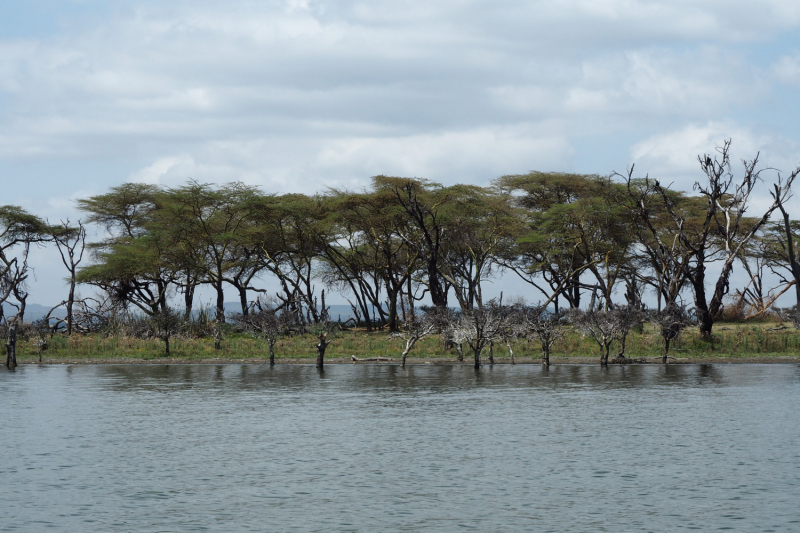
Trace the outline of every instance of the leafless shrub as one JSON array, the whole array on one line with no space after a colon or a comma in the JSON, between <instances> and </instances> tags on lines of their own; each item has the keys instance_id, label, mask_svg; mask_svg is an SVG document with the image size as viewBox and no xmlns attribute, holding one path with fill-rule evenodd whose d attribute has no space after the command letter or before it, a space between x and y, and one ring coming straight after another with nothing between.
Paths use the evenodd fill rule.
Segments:
<instances>
[{"instance_id":1,"label":"leafless shrub","mask_svg":"<svg viewBox=\"0 0 800 533\"><path fill-rule=\"evenodd\" d=\"M479 369L481 365L480 358L482 350L487 346L501 338L501 332L507 323L506 316L500 311L499 306L489 304L483 308L464 310L453 315L450 321L449 329L453 340L456 344L465 343L470 347L474 357L474 368Z\"/></svg>"},{"instance_id":2,"label":"leafless shrub","mask_svg":"<svg viewBox=\"0 0 800 533\"><path fill-rule=\"evenodd\" d=\"M672 302L659 312L655 311L649 314L650 322L659 327L659 332L665 343L664 354L661 361L666 364L668 362L669 352L671 342L677 338L684 329L694 324L695 322L694 316L687 310L686 306Z\"/></svg>"},{"instance_id":3,"label":"leafless shrub","mask_svg":"<svg viewBox=\"0 0 800 533\"><path fill-rule=\"evenodd\" d=\"M545 367L550 365L550 351L556 340L563 337L566 319L566 313L563 311L554 312L549 310L543 306L530 306L522 309L518 316L518 323L525 335L529 338L539 340L542 353L542 363Z\"/></svg>"},{"instance_id":4,"label":"leafless shrub","mask_svg":"<svg viewBox=\"0 0 800 533\"><path fill-rule=\"evenodd\" d=\"M620 306L605 310L593 310L585 311L578 309L569 310L568 317L569 321L574 325L585 335L591 336L600 347L601 355L600 364L606 366L609 361L610 347L615 340L621 341L622 349L615 362L628 362L624 355L624 342L630 329L644 319L644 312L630 306Z\"/></svg>"},{"instance_id":5,"label":"leafless shrub","mask_svg":"<svg viewBox=\"0 0 800 533\"><path fill-rule=\"evenodd\" d=\"M786 308L775 308L776 313L782 320L792 322L794 329L800 329L800 304L792 307Z\"/></svg>"},{"instance_id":6,"label":"leafless shrub","mask_svg":"<svg viewBox=\"0 0 800 533\"><path fill-rule=\"evenodd\" d=\"M232 316L233 320L242 327L244 331L255 337L264 339L268 344L270 357L269 362L272 367L275 363L275 358L274 347L280 337L288 334L290 324L287 315L279 311L273 303L275 302L259 299L254 307L247 315L241 314L236 314Z\"/></svg>"},{"instance_id":7,"label":"leafless shrub","mask_svg":"<svg viewBox=\"0 0 800 533\"><path fill-rule=\"evenodd\" d=\"M160 310L148 316L143 316L132 318L128 321L129 333L133 336L140 338L147 339L157 338L162 340L165 344L165 355L170 355L170 339L178 335L185 330L186 322L183 313L169 307L163 310Z\"/></svg>"},{"instance_id":8,"label":"leafless shrub","mask_svg":"<svg viewBox=\"0 0 800 533\"><path fill-rule=\"evenodd\" d=\"M405 347L402 353L401 367L405 368L406 359L408 354L413 348L418 341L427 336L436 333L440 328L439 317L435 314L424 313L419 316L415 315L410 317L402 325L400 330L389 335L389 338L399 338L405 340Z\"/></svg>"}]
</instances>

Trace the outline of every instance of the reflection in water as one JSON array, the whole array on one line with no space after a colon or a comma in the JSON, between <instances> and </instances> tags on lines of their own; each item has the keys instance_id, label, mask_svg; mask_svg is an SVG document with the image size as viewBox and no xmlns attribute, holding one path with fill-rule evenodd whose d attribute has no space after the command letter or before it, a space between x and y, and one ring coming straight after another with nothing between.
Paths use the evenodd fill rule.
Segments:
<instances>
[{"instance_id":1,"label":"reflection in water","mask_svg":"<svg viewBox=\"0 0 800 533\"><path fill-rule=\"evenodd\" d=\"M0 531L77 530L126 531L461 531L670 531L678 529L764 531L798 531L796 503L800 498L800 365L644 365L631 367L500 365L475 371L470 365L328 365L322 374L313 366L234 365L104 365L95 366L25 366L1 374L0 441L7 447L0 471L0 501L4 501Z\"/></svg>"}]
</instances>

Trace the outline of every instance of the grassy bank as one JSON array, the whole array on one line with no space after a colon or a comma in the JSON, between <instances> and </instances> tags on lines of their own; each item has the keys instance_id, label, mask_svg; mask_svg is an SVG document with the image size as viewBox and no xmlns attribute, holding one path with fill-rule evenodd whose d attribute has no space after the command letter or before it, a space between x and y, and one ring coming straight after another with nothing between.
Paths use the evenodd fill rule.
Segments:
<instances>
[{"instance_id":1,"label":"grassy bank","mask_svg":"<svg viewBox=\"0 0 800 533\"><path fill-rule=\"evenodd\" d=\"M172 338L171 343L171 357L165 359L163 341L93 335L54 336L50 339L48 348L43 355L43 363L79 362L195 362L244 361L251 362L267 360L269 352L267 342L242 334L232 333L224 337L221 350L215 350L213 339ZM695 329L684 332L674 344L670 354L679 360L696 362L718 360L737 361L800 360L800 332L790 327L775 331L777 324L773 322L763 324L717 323L712 342L703 341ZM360 358L380 356L399 359L402 348L402 340L388 338L386 332L376 331L346 330L338 333L326 353L326 360L333 362L351 361L351 355ZM552 362L594 362L599 352L593 340L571 330L553 347ZM280 339L275 349L279 362L310 362L315 356L316 338L309 334ZM656 361L663 351L663 342L653 326L646 326L642 332L632 332L628 338L626 356ZM434 336L421 340L410 354L409 363L429 361L455 361L456 351L446 349L440 337ZM538 343L521 339L512 346L519 363L538 361L540 353ZM36 339L21 339L17 346L19 363L38 363ZM508 362L508 351L504 345L495 345L494 355L497 362ZM487 349L483 354L484 362L488 357ZM465 351L465 358L471 355Z\"/></svg>"}]
</instances>

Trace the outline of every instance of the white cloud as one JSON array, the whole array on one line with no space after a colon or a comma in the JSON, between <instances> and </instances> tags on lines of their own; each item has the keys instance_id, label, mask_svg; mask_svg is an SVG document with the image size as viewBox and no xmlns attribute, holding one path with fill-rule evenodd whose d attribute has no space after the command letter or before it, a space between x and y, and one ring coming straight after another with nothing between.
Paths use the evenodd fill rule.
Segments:
<instances>
[{"instance_id":1,"label":"white cloud","mask_svg":"<svg viewBox=\"0 0 800 533\"><path fill-rule=\"evenodd\" d=\"M130 182L152 184L164 184L165 181L171 181L176 174L184 176L184 179L188 179L191 175L192 170L196 168L196 164L193 158L188 155L184 154L179 156L169 157L163 157L158 159L150 165L132 174L128 180Z\"/></svg>"},{"instance_id":2,"label":"white cloud","mask_svg":"<svg viewBox=\"0 0 800 533\"><path fill-rule=\"evenodd\" d=\"M326 143L318 156L318 164L321 169L354 168L361 169L360 175L364 177L380 174L423 177L448 184L470 182L488 184L489 180L504 173L524 172L532 168L553 168L567 165L575 152L563 137L542 135L541 131L547 129L539 127L492 128L488 127L473 130L383 138L369 137L357 137L333 140Z\"/></svg>"},{"instance_id":3,"label":"white cloud","mask_svg":"<svg viewBox=\"0 0 800 533\"><path fill-rule=\"evenodd\" d=\"M794 53L796 54L782 56L773 66L773 71L778 79L785 83L796 85L800 85L800 53Z\"/></svg>"},{"instance_id":4,"label":"white cloud","mask_svg":"<svg viewBox=\"0 0 800 533\"><path fill-rule=\"evenodd\" d=\"M489 2L474 0L409 1L365 0L176 0L172 2L137 0L98 15L71 18L66 10L52 35L0 40L0 172L35 167L57 172L65 166L74 178L46 191L57 200L83 188L94 195L125 179L176 186L190 178L218 183L239 179L273 192L320 190L327 185L356 188L378 173L426 177L435 181L485 183L495 176L534 169L603 172L624 167L631 155L639 168L690 187L697 178L696 156L732 136L735 156L752 157L760 149L766 164L793 169L800 139L792 134L797 107L791 87L800 83L800 55L784 46L800 27L800 4L794 0L737 1L721 0L549 0ZM59 202L45 202L33 171L8 201L64 212Z\"/></svg>"},{"instance_id":5,"label":"white cloud","mask_svg":"<svg viewBox=\"0 0 800 533\"><path fill-rule=\"evenodd\" d=\"M752 129L729 121L730 122L710 122L704 125L691 124L673 132L656 135L635 144L631 148L631 158L638 169L637 176L646 173L664 183L672 183L674 188L690 192L695 182L704 179L697 157L708 154L714 157L725 140L731 139L730 156L734 175L741 175L741 160L751 160L758 156L761 168L778 169L784 176L792 172L800 163L800 144L777 136L754 132ZM777 175L769 169L763 175L766 180L773 180ZM763 186L758 195L763 198L768 198L768 190Z\"/></svg>"}]
</instances>

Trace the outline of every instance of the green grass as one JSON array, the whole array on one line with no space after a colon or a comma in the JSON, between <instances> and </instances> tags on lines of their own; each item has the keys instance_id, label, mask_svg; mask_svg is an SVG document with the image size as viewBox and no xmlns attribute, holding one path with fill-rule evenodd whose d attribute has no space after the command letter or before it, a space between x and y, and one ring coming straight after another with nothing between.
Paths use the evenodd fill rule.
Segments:
<instances>
[{"instance_id":1,"label":"green grass","mask_svg":"<svg viewBox=\"0 0 800 533\"><path fill-rule=\"evenodd\" d=\"M790 328L777 331L767 331L774 323L755 324L719 323L715 326L712 342L703 341L696 329L687 330L672 346L671 356L696 359L726 357L734 358L747 357L800 356L800 331ZM49 340L49 350L44 352L44 360L52 362L63 360L126 360L157 361L164 358L164 343L159 340L145 340L123 337L105 337L97 335L74 335L70 337L56 335ZM221 350L215 350L213 339L172 338L171 343L171 357L195 361L207 359L267 359L269 352L267 342L242 334L229 334L223 339ZM389 339L386 332L345 331L338 334L326 352L326 358L339 358L380 356L399 357L404 346L401 339ZM559 357L594 357L599 355L598 347L592 339L571 330L553 346L551 357L557 361ZM662 354L663 342L655 329L648 325L640 332L632 332L628 338L626 354L630 357L656 358ZM313 335L300 335L280 339L275 348L278 359L313 359L317 340ZM455 350L446 350L440 336L432 336L421 340L410 354L410 358L433 358L456 359ZM18 346L18 359L22 362L32 362L38 359L35 339L20 339ZM538 342L522 340L514 344L515 355L520 358L541 356ZM508 358L506 346L498 344L495 348L495 358ZM615 345L612 354L620 349Z\"/></svg>"}]
</instances>

